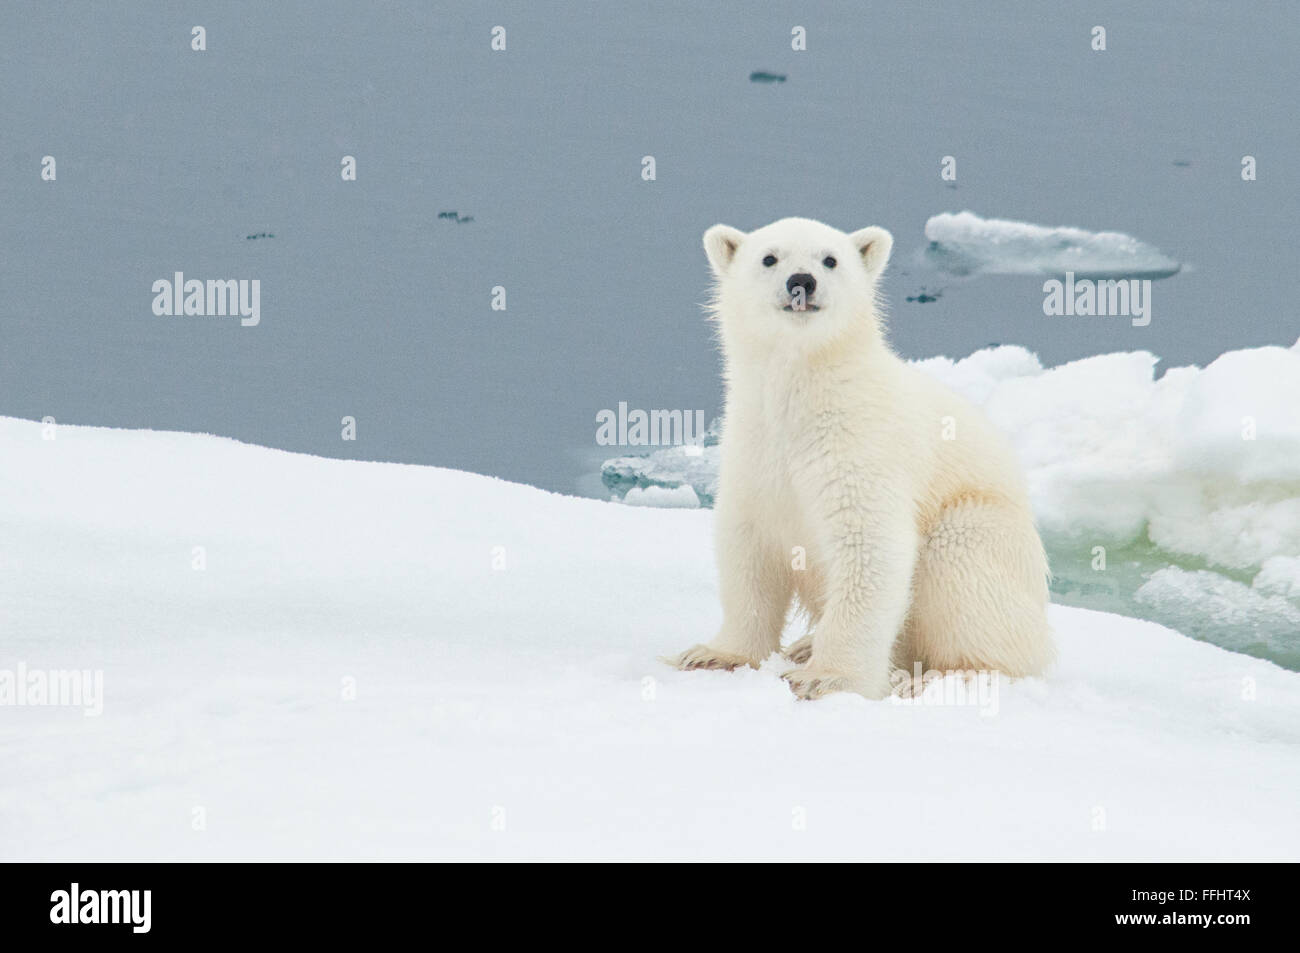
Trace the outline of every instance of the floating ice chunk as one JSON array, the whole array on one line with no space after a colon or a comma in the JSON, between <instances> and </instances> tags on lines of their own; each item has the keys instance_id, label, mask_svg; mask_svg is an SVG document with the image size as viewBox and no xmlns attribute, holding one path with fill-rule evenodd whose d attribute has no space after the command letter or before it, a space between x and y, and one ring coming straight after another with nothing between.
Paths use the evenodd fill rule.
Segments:
<instances>
[{"instance_id":1,"label":"floating ice chunk","mask_svg":"<svg viewBox=\"0 0 1300 953\"><path fill-rule=\"evenodd\" d=\"M1292 637L1300 628L1300 609L1280 595L1266 595L1244 584L1210 571L1188 571L1174 566L1156 571L1135 593L1136 602L1151 606L1168 625L1177 620L1185 634L1207 639L1228 649L1262 651L1276 661L1294 666L1300 659L1300 649Z\"/></svg>"},{"instance_id":2,"label":"floating ice chunk","mask_svg":"<svg viewBox=\"0 0 1300 953\"><path fill-rule=\"evenodd\" d=\"M1163 279L1179 272L1181 264L1134 237L1118 232L1093 232L1071 227L1047 227L1019 221L985 219L969 211L937 214L925 222L925 237L930 241L924 253L927 261L940 270L958 276L981 274L1058 275L1073 272L1077 278L1105 279L1110 278Z\"/></svg>"},{"instance_id":3,"label":"floating ice chunk","mask_svg":"<svg viewBox=\"0 0 1300 953\"><path fill-rule=\"evenodd\" d=\"M671 488L658 486L636 487L629 489L623 498L623 502L629 505L674 508L700 508L700 501L694 489L688 485L682 485Z\"/></svg>"},{"instance_id":4,"label":"floating ice chunk","mask_svg":"<svg viewBox=\"0 0 1300 953\"><path fill-rule=\"evenodd\" d=\"M607 460L602 466L602 482L617 495L624 495L636 488L659 487L674 489L681 487L692 489L698 505L711 507L716 493L719 456L718 446L720 423L716 418L702 436L700 443L667 447L643 456L626 456ZM682 505L671 501L652 502L653 497L641 496L638 505Z\"/></svg>"}]
</instances>

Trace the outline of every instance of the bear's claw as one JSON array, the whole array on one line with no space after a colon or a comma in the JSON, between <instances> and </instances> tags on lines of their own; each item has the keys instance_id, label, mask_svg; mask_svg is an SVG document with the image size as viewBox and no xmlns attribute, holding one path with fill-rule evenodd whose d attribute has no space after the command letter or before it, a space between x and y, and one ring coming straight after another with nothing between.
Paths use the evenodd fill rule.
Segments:
<instances>
[{"instance_id":1,"label":"bear's claw","mask_svg":"<svg viewBox=\"0 0 1300 953\"><path fill-rule=\"evenodd\" d=\"M808 634L792 644L783 652L784 657L790 661L800 665L806 664L811 659L812 651L812 635Z\"/></svg>"},{"instance_id":2,"label":"bear's claw","mask_svg":"<svg viewBox=\"0 0 1300 953\"><path fill-rule=\"evenodd\" d=\"M786 673L782 677L789 685L795 696L802 700L813 700L836 692L857 690L849 678L833 673L816 671L808 669L796 669Z\"/></svg>"},{"instance_id":3,"label":"bear's claw","mask_svg":"<svg viewBox=\"0 0 1300 953\"><path fill-rule=\"evenodd\" d=\"M664 663L684 671L700 669L729 671L742 666L757 668L759 663L745 656L715 649L707 645L699 644L675 656L665 656L660 658Z\"/></svg>"}]
</instances>

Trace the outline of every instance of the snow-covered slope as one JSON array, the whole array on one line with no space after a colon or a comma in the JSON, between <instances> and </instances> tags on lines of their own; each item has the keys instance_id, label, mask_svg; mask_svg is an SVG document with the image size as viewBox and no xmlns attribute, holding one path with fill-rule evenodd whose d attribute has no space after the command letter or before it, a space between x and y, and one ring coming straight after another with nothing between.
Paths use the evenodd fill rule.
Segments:
<instances>
[{"instance_id":1,"label":"snow-covered slope","mask_svg":"<svg viewBox=\"0 0 1300 953\"><path fill-rule=\"evenodd\" d=\"M646 509L565 497L466 473L420 467L321 460L198 435L60 427L50 440L38 424L0 417L0 669L103 669L103 714L89 717L76 707L0 707L0 856L5 859L230 858L1204 858L1295 859L1300 852L1300 674L1188 639L1152 623L1054 606L1062 659L1050 678L1005 684L981 705L904 705L842 697L797 704L777 676L784 662L737 674L671 672L654 657L710 637L718 619L707 510Z\"/></svg>"}]
</instances>

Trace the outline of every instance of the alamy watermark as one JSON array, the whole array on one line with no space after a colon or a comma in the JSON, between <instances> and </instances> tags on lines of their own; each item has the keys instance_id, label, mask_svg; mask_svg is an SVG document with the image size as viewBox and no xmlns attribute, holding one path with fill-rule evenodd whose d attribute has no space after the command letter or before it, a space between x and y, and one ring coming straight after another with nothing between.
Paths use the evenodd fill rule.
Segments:
<instances>
[{"instance_id":1,"label":"alamy watermark","mask_svg":"<svg viewBox=\"0 0 1300 953\"><path fill-rule=\"evenodd\" d=\"M995 716L999 709L998 694L1001 677L999 672L987 670L924 670L921 662L916 661L911 672L905 669L895 669L890 676L891 692L889 698L890 703L924 707L943 707L966 706L977 707L981 717Z\"/></svg>"},{"instance_id":2,"label":"alamy watermark","mask_svg":"<svg viewBox=\"0 0 1300 953\"><path fill-rule=\"evenodd\" d=\"M1043 314L1050 316L1127 316L1132 318L1131 324L1135 327L1145 327L1151 323L1151 279L1076 279L1073 272L1067 272L1064 281L1053 279L1044 282L1042 289L1046 296L1043 303Z\"/></svg>"},{"instance_id":3,"label":"alamy watermark","mask_svg":"<svg viewBox=\"0 0 1300 953\"><path fill-rule=\"evenodd\" d=\"M151 890L101 890L85 889L77 882L71 882L69 890L56 890L50 896L51 907L49 917L51 923L58 925L97 924L119 924L131 926L132 932L139 934L148 933L151 928Z\"/></svg>"},{"instance_id":4,"label":"alamy watermark","mask_svg":"<svg viewBox=\"0 0 1300 953\"><path fill-rule=\"evenodd\" d=\"M601 446L660 446L681 445L698 446L702 444L706 431L703 410L690 411L678 410L654 410L628 409L628 403L620 401L617 410L603 409L596 414L596 443Z\"/></svg>"},{"instance_id":5,"label":"alamy watermark","mask_svg":"<svg viewBox=\"0 0 1300 953\"><path fill-rule=\"evenodd\" d=\"M186 280L182 272L175 272L173 280L159 279L153 283L152 290L155 296L151 307L155 316L239 316L241 326L254 327L260 323L260 279L192 279Z\"/></svg>"},{"instance_id":6,"label":"alamy watermark","mask_svg":"<svg viewBox=\"0 0 1300 953\"><path fill-rule=\"evenodd\" d=\"M103 713L103 670L29 669L25 662L19 662L15 669L0 669L0 706L19 706L81 707L86 717L97 717Z\"/></svg>"}]
</instances>

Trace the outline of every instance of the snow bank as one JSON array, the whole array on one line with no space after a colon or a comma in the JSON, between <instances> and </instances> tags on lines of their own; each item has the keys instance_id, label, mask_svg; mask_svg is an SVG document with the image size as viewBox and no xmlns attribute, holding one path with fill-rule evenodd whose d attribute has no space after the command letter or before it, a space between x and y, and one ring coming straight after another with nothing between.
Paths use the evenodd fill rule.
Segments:
<instances>
[{"instance_id":1,"label":"snow bank","mask_svg":"<svg viewBox=\"0 0 1300 953\"><path fill-rule=\"evenodd\" d=\"M1002 378L983 401L988 413L1013 439L1028 470L1038 519L1047 531L1125 539L1147 531L1152 542L1171 553L1201 558L1211 565L1238 570L1257 568L1272 557L1300 555L1300 348L1265 347L1226 353L1205 368L1176 368L1155 380L1156 357L1144 352L1102 355L1043 371ZM973 354L967 362L1003 364L996 351ZM962 377L953 373L948 382L961 390Z\"/></svg>"},{"instance_id":2,"label":"snow bank","mask_svg":"<svg viewBox=\"0 0 1300 953\"><path fill-rule=\"evenodd\" d=\"M1266 595L1278 595L1291 599L1300 599L1300 557L1279 557L1265 559L1260 571L1253 580L1252 587Z\"/></svg>"},{"instance_id":3,"label":"snow bank","mask_svg":"<svg viewBox=\"0 0 1300 953\"><path fill-rule=\"evenodd\" d=\"M1121 232L1092 232L1072 227L1048 227L1017 221L982 218L970 211L937 214L927 220L924 232L929 243L925 251L926 261L945 272L959 276L994 274L1059 276L1071 271L1079 278L1104 279L1114 278L1163 279L1179 272L1181 264L1149 245Z\"/></svg>"},{"instance_id":4,"label":"snow bank","mask_svg":"<svg viewBox=\"0 0 1300 953\"><path fill-rule=\"evenodd\" d=\"M846 696L798 704L777 677L783 662L736 674L672 672L653 659L711 635L719 621L708 510L652 510L558 496L480 476L431 468L324 460L194 435L63 427L48 441L37 424L0 418L0 666L103 670L103 714L58 707L0 707L0 858L6 860L378 858L1109 859L1296 859L1300 821L1292 802L1300 781L1300 676L1136 620L1053 606L1062 659L1049 678L1004 684L984 703L899 705ZM1003 353L1004 370L953 366L975 381L1024 364Z\"/></svg>"}]
</instances>

